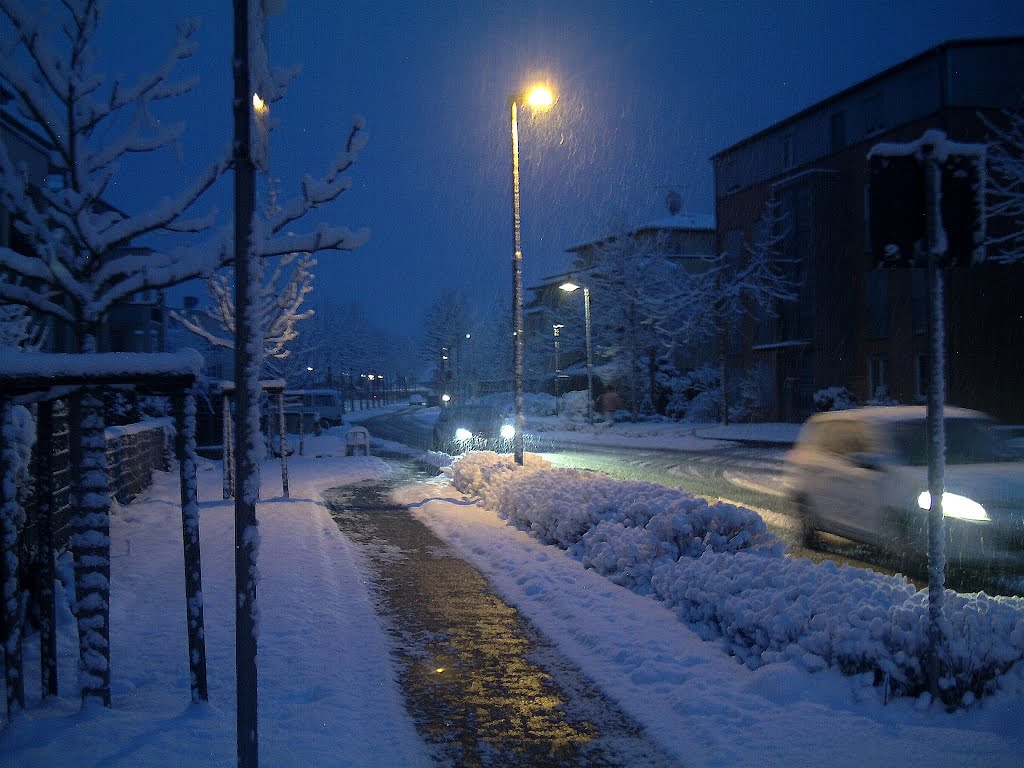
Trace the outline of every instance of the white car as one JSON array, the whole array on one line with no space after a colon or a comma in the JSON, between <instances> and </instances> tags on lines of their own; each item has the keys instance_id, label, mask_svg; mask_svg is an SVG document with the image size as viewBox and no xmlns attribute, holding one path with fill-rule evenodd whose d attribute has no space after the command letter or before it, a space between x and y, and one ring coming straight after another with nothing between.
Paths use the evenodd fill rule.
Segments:
<instances>
[{"instance_id":1,"label":"white car","mask_svg":"<svg viewBox=\"0 0 1024 768\"><path fill-rule=\"evenodd\" d=\"M921 563L927 552L928 469L925 407L911 406L861 408L817 414L804 423L794 448L785 455L787 492L797 505L803 543L815 547L819 530L882 548L912 563ZM976 411L950 407L945 409L946 462L943 502L947 563L1004 567L1024 564L1024 463L1016 462L994 420Z\"/></svg>"}]
</instances>

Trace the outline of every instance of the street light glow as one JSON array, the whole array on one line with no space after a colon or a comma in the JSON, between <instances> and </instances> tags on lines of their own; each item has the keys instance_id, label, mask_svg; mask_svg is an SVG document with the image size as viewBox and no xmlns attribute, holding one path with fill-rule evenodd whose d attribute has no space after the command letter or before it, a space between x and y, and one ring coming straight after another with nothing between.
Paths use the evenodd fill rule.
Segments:
<instances>
[{"instance_id":1,"label":"street light glow","mask_svg":"<svg viewBox=\"0 0 1024 768\"><path fill-rule=\"evenodd\" d=\"M573 292L579 289L580 286L570 281L567 281L559 286L560 289L566 292Z\"/></svg>"},{"instance_id":2,"label":"street light glow","mask_svg":"<svg viewBox=\"0 0 1024 768\"><path fill-rule=\"evenodd\" d=\"M265 101L261 98L259 94L254 92L252 101L254 110L258 114L265 114L269 109L269 107Z\"/></svg>"},{"instance_id":3,"label":"street light glow","mask_svg":"<svg viewBox=\"0 0 1024 768\"><path fill-rule=\"evenodd\" d=\"M525 99L525 103L535 109L543 110L551 107L554 102L554 95L551 89L545 86L536 86L527 93Z\"/></svg>"}]
</instances>

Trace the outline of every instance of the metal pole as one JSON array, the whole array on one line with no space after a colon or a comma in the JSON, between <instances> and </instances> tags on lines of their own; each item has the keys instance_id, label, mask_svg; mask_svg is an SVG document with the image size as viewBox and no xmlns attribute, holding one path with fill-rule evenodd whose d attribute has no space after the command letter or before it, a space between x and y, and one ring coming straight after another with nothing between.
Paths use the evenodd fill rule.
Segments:
<instances>
[{"instance_id":1,"label":"metal pole","mask_svg":"<svg viewBox=\"0 0 1024 768\"><path fill-rule=\"evenodd\" d=\"M234 248L236 325L234 363L236 417L234 458L235 468L235 648L237 703L237 765L241 768L258 768L257 655L256 628L257 602L255 573L258 543L255 502L260 486L260 468L256 460L255 441L259 438L258 385L258 361L250 349L249 307L252 276L250 272L252 221L254 210L254 166L251 154L251 102L249 32L249 0L234 0L234 104Z\"/></svg>"},{"instance_id":2,"label":"metal pole","mask_svg":"<svg viewBox=\"0 0 1024 768\"><path fill-rule=\"evenodd\" d=\"M942 639L941 620L943 609L945 566L945 540L942 504L944 488L945 450L944 419L944 289L942 268L940 263L938 228L941 224L939 215L940 185L939 169L930 144L922 148L925 175L926 213L926 241L928 252L928 273L932 297L930 332L930 379L927 402L928 482L931 502L928 514L928 644L929 650L927 668L930 689L934 697L938 695L939 663L938 647Z\"/></svg>"},{"instance_id":3,"label":"metal pole","mask_svg":"<svg viewBox=\"0 0 1024 768\"><path fill-rule=\"evenodd\" d=\"M593 424L592 412L593 404L592 348L591 323L590 300L590 292L588 287L584 286L585 329L588 387L587 414L588 423Z\"/></svg>"},{"instance_id":4,"label":"metal pole","mask_svg":"<svg viewBox=\"0 0 1024 768\"><path fill-rule=\"evenodd\" d=\"M523 350L522 283L521 223L520 208L519 154L516 99L510 101L511 119L514 248L513 261L513 348L515 432L514 441L514 460L517 465L524 465L524 435L525 421L523 411Z\"/></svg>"},{"instance_id":5,"label":"metal pole","mask_svg":"<svg viewBox=\"0 0 1024 768\"><path fill-rule=\"evenodd\" d=\"M174 397L176 425L175 452L179 466L180 495L183 538L183 555L186 603L186 623L188 642L191 695L192 703L209 700L203 599L201 572L201 543L199 525L199 510L197 493L195 439L196 423L196 405L194 389L190 388Z\"/></svg>"}]
</instances>

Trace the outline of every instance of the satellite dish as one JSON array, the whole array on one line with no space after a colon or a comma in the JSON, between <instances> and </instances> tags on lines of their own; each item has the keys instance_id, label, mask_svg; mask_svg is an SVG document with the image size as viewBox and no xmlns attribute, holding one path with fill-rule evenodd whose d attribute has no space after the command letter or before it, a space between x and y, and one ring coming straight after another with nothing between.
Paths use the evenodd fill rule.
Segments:
<instances>
[{"instance_id":1,"label":"satellite dish","mask_svg":"<svg viewBox=\"0 0 1024 768\"><path fill-rule=\"evenodd\" d=\"M676 215L681 209L681 202L682 204L681 196L678 191L673 190L668 193L666 199L666 204L670 215Z\"/></svg>"}]
</instances>

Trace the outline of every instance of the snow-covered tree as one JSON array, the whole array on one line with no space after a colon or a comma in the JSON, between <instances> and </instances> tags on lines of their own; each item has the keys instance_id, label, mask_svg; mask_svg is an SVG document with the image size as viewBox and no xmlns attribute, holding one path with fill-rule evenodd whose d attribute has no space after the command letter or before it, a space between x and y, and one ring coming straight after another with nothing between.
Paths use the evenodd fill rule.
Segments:
<instances>
[{"instance_id":1,"label":"snow-covered tree","mask_svg":"<svg viewBox=\"0 0 1024 768\"><path fill-rule=\"evenodd\" d=\"M59 185L43 184L13 161L0 143L0 200L27 246L24 253L0 246L0 269L17 278L0 284L0 303L15 304L68 323L76 335L77 352L96 352L103 315L114 305L140 291L163 288L199 277L208 277L235 258L230 229L213 231L214 212L197 217L192 213L200 198L236 160L229 146L188 184L142 211L124 211L111 204L107 194L127 172L129 157L174 146L185 126L159 121L153 107L188 93L196 81L176 79L177 65L192 54L194 22L180 23L177 39L158 69L128 81L108 78L97 67L96 42L103 4L97 0L64 0L55 4L24 4L15 0L0 0L0 86L13 110L43 138L64 181ZM74 418L73 451L81 456L74 492L76 511L72 518L83 695L110 703L108 618L109 594L109 508L101 400L94 388L85 388L75 406L81 412ZM365 142L362 119L355 120L343 149L321 178L303 177L298 193L267 215L256 217L247 255L250 260L326 250L352 250L365 240L368 234L326 224L308 233L295 233L292 227L310 211L334 200L352 184L345 175ZM289 75L269 69L264 48L253 63L258 91L268 105L281 97ZM155 235L168 235L177 245L143 254L125 247ZM258 466L242 480L245 496L255 498L259 485ZM265 158L269 125L254 103L253 108L266 130L256 134L264 140L256 153ZM258 360L263 342L255 335L246 352ZM258 434L258 411L247 408L246 424L256 420Z\"/></svg>"},{"instance_id":2,"label":"snow-covered tree","mask_svg":"<svg viewBox=\"0 0 1024 768\"><path fill-rule=\"evenodd\" d=\"M989 235L986 245L996 260L1004 262L1015 262L1024 260L1024 111L1005 111L999 118L980 117L992 135L987 150L987 167L986 212L988 223L986 228Z\"/></svg>"},{"instance_id":3,"label":"snow-covered tree","mask_svg":"<svg viewBox=\"0 0 1024 768\"><path fill-rule=\"evenodd\" d=\"M12 348L30 351L38 351L42 346L47 335L45 326L38 323L26 307L16 304L0 304L0 347ZM8 278L0 273L0 283L8 282Z\"/></svg>"},{"instance_id":4,"label":"snow-covered tree","mask_svg":"<svg viewBox=\"0 0 1024 768\"><path fill-rule=\"evenodd\" d=\"M462 351L466 334L473 325L473 321L466 296L458 291L449 290L430 305L424 318L420 340L420 354L425 363L435 366L438 379L437 386L443 388L454 381L463 361L455 359Z\"/></svg>"},{"instance_id":5,"label":"snow-covered tree","mask_svg":"<svg viewBox=\"0 0 1024 768\"><path fill-rule=\"evenodd\" d=\"M596 364L603 360L619 386L624 387L623 398L635 420L646 402L650 403L654 382L654 360L677 343L691 341L699 334L698 319L703 292L704 265L686 267L673 257L666 237L643 238L621 229L602 240L592 252L589 268L579 276L591 290L592 333Z\"/></svg>"},{"instance_id":6,"label":"snow-covered tree","mask_svg":"<svg viewBox=\"0 0 1024 768\"><path fill-rule=\"evenodd\" d=\"M777 317L782 303L795 301L798 297L799 280L793 271L799 266L797 260L786 257L785 244L790 232L788 217L774 196L770 196L765 202L759 219L754 228L752 240L743 243L743 254L735 254L725 250L715 257L704 286L707 291L708 304L716 309L715 324L720 343L721 420L727 423L729 419L728 388L726 357L730 336L748 314L756 318Z\"/></svg>"},{"instance_id":7,"label":"snow-covered tree","mask_svg":"<svg viewBox=\"0 0 1024 768\"><path fill-rule=\"evenodd\" d=\"M158 69L129 83L108 79L96 71L95 37L100 19L100 3L83 0L62 2L64 13L50 15L12 0L0 0L1 18L5 19L4 56L0 58L0 85L10 94L13 108L44 137L63 176L62 185L40 184L14 163L0 143L0 203L11 212L14 225L33 252L27 254L0 247L0 267L27 280L0 284L0 300L21 305L72 324L81 351L95 352L101 318L112 305L146 289L161 288L211 272L223 261L224 237L213 237L204 247L192 246L143 255L124 250L133 241L157 233L200 233L210 228L212 217L190 218L190 209L228 168L229 158L226 148L189 186L145 211L129 213L110 205L105 197L122 172L122 163L132 154L155 151L174 144L183 131L183 125L164 125L151 114L155 104L188 93L194 83L174 80L177 63L191 55L194 25L180 24L177 40Z\"/></svg>"},{"instance_id":8,"label":"snow-covered tree","mask_svg":"<svg viewBox=\"0 0 1024 768\"><path fill-rule=\"evenodd\" d=\"M291 353L290 345L299 335L297 324L314 316L314 312L311 308L301 309L307 296L312 291L313 269L317 262L310 254L291 253L276 259L269 277L262 285L257 308L258 330L264 345L263 355L265 360L279 361L288 358ZM208 279L208 287L213 302L197 316L175 311L170 312L173 318L213 347L233 350L235 342L235 321L234 286L229 274L222 272Z\"/></svg>"}]
</instances>

